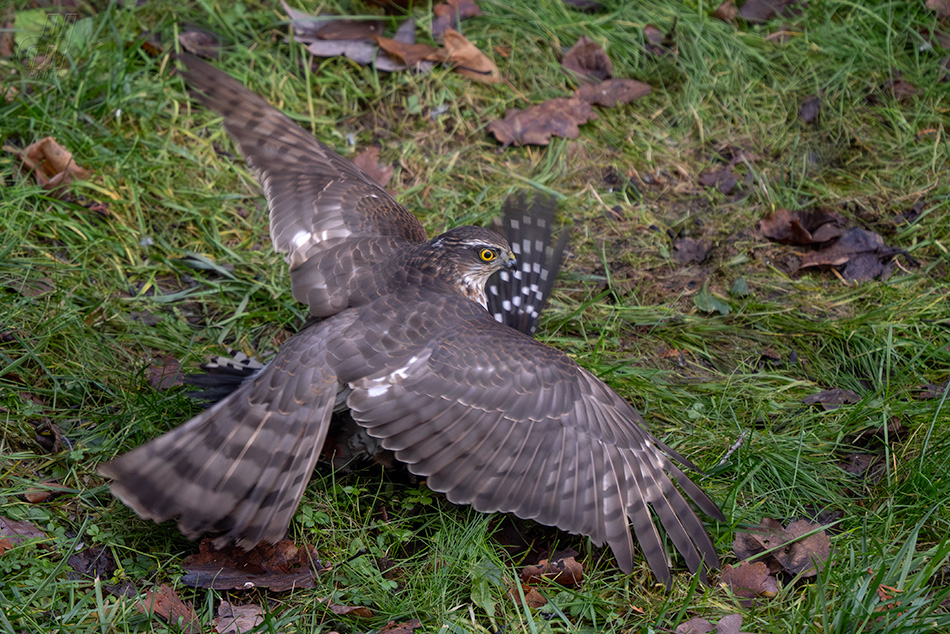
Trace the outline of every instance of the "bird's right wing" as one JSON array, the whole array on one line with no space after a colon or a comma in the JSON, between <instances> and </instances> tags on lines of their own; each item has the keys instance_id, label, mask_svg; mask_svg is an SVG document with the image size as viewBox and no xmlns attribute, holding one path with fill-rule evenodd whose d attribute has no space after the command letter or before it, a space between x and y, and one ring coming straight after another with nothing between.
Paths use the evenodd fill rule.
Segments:
<instances>
[{"instance_id":1,"label":"bird's right wing","mask_svg":"<svg viewBox=\"0 0 950 634\"><path fill-rule=\"evenodd\" d=\"M311 314L318 317L333 314L346 307L353 291L364 292L363 282L370 278L373 265L387 260L392 250L407 243L424 242L427 237L421 223L361 169L320 142L295 122L230 76L194 56L182 53L179 58L187 68L183 73L196 99L223 117L225 128L256 172L263 187L270 211L270 234L275 250L285 253L290 267L294 297L309 305Z\"/></svg>"}]
</instances>

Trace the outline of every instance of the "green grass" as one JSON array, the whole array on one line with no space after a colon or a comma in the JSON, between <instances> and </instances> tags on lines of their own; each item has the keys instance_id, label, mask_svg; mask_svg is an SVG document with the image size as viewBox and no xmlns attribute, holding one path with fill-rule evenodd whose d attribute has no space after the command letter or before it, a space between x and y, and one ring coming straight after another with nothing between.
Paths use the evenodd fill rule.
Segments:
<instances>
[{"instance_id":1,"label":"green grass","mask_svg":"<svg viewBox=\"0 0 950 634\"><path fill-rule=\"evenodd\" d=\"M582 553L586 578L580 589L542 588L550 604L533 612L511 600L506 589L522 561L492 540L503 519L456 507L418 484L387 479L374 470L342 475L319 468L290 532L336 566L315 591L221 593L177 587L210 629L219 596L266 606L266 631L365 631L417 617L431 632L668 631L689 618L742 612L749 632L928 632L950 627L945 599L950 585L950 405L946 397L917 399L918 387L950 379L950 112L941 53L920 47L940 25L921 2L813 2L798 16L759 27L729 25L707 17L717 3L606 2L603 13L579 14L553 0L480 1L484 16L463 22L462 32L495 60L516 89L477 84L441 68L426 76L379 74L341 59L313 61L291 42L279 3L84 3L55 64L31 74L13 59L0 59L0 85L18 90L13 101L0 101L2 144L17 147L54 135L94 177L74 185L67 201L52 197L21 174L13 153L0 155L0 516L33 522L49 536L0 554L0 632L124 632L167 631L105 588L129 580L140 590L179 578L181 561L197 549L171 526L145 523L110 496L95 466L185 420L197 409L179 390L155 391L146 382L151 360L171 354L190 367L227 346L266 357L306 316L290 296L287 269L269 245L264 198L213 114L190 102L166 55L151 57L140 44L149 36L171 48L183 27L194 23L221 36L221 66L347 157L375 142L397 172L389 188L434 232L459 224L492 222L509 192L533 183L561 194L563 219L575 224L570 256L538 336L572 355L640 408L657 436L710 472L700 483L723 507L728 522L709 527L727 564L734 530L770 517L782 521L838 513L831 561L817 579L782 586L778 596L744 608L724 587L703 587L679 565L667 595L642 563L632 576L621 576L609 554L579 538L523 524L538 548L570 546ZM485 127L507 109L567 94L574 85L559 67L560 53L584 34L605 45L617 76L647 80L655 91L632 105L600 111L578 140L500 151ZM886 280L848 286L828 271L794 272L799 249L768 242L755 223L775 209L831 208L914 256ZM69 554L92 544L109 548L120 567L111 579L67 578ZM698 174L736 153L741 193L726 196L696 184ZM681 265L670 257L676 234L708 240L715 247L702 265ZM833 386L855 390L861 402L828 412L804 406L802 397ZM642 26L674 29L678 54L655 58L644 53ZM881 455L880 479L852 476L840 466L856 450ZM69 491L41 505L24 502L25 490L52 479ZM321 598L374 609L370 621L329 615ZM727 315L698 311L693 300L703 287L731 307ZM43 29L31 4L14 8L23 39ZM879 89L899 72L919 93L897 101ZM801 102L815 93L823 99L819 123L806 125L796 116ZM46 421L66 439L51 450L35 438ZM900 588L902 605L881 610L879 585ZM340 1L321 4L351 14L363 5ZM752 292L741 299L728 293L740 277ZM923 213L909 223L898 217L919 202ZM790 35L784 44L767 36L783 24ZM606 182L610 173L632 182L624 188ZM428 29L428 10L417 8L418 26ZM743 431L744 446L720 463Z\"/></svg>"}]
</instances>

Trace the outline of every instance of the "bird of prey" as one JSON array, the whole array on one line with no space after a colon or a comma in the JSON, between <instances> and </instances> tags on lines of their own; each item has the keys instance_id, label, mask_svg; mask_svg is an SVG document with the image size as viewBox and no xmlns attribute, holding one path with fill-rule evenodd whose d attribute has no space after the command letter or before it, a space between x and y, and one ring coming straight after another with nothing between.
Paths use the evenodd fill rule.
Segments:
<instances>
[{"instance_id":1,"label":"bird of prey","mask_svg":"<svg viewBox=\"0 0 950 634\"><path fill-rule=\"evenodd\" d=\"M518 270L512 246L495 231L463 225L429 240L420 222L361 170L331 150L236 80L195 57L183 55L184 75L198 100L222 116L225 128L260 179L269 208L271 242L289 263L293 297L306 304L315 320L285 342L271 363L224 399L173 430L103 465L99 472L112 479L112 492L144 518L160 521L175 519L185 536L219 532L216 545L233 542L242 547L282 539L310 477L336 405L346 403L354 420L436 491L483 512L507 512L609 544L623 572L634 570L634 534L654 575L669 587L670 566L653 514L693 573L718 566L718 556L704 525L676 485L707 515L721 520L719 507L679 468L694 466L648 432L640 414L603 382L562 353L494 320L487 307L486 283L494 272Z\"/></svg>"}]
</instances>

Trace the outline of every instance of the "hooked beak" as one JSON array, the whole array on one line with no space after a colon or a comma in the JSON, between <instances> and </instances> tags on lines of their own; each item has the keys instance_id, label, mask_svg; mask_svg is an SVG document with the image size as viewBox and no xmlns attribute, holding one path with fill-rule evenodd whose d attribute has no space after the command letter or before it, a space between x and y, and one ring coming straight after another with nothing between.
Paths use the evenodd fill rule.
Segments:
<instances>
[{"instance_id":1,"label":"hooked beak","mask_svg":"<svg viewBox=\"0 0 950 634\"><path fill-rule=\"evenodd\" d=\"M513 254L509 254L509 258L503 267L506 269L512 269L516 268L518 263L516 258Z\"/></svg>"}]
</instances>

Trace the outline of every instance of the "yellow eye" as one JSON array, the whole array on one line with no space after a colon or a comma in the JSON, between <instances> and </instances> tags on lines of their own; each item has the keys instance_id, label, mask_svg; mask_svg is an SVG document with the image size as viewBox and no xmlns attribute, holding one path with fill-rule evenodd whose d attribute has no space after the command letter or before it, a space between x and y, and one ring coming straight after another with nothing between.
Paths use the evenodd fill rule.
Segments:
<instances>
[{"instance_id":1,"label":"yellow eye","mask_svg":"<svg viewBox=\"0 0 950 634\"><path fill-rule=\"evenodd\" d=\"M490 262L496 258L496 253L490 249L487 248L480 251L480 256L483 261Z\"/></svg>"}]
</instances>

